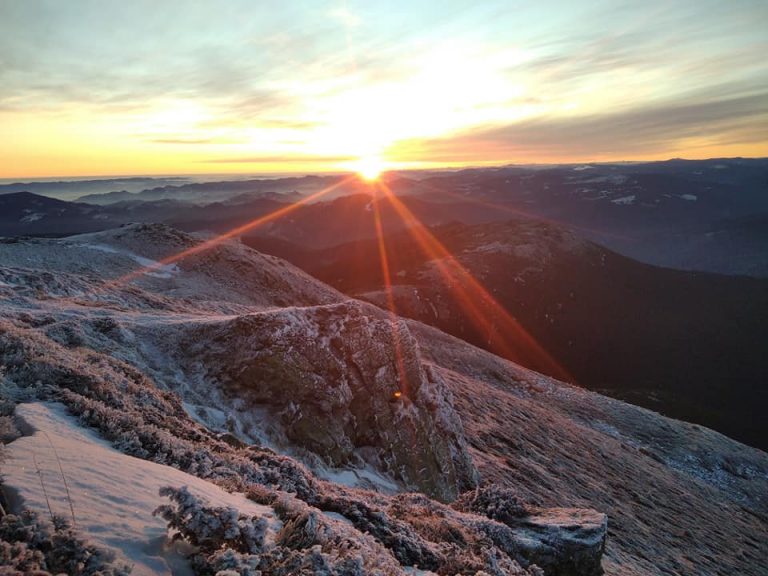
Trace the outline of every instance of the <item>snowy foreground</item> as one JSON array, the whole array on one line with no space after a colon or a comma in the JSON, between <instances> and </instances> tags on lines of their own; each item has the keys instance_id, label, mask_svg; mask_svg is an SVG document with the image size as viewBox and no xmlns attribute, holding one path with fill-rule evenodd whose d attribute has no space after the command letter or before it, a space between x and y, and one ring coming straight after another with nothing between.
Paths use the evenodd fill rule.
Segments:
<instances>
[{"instance_id":1,"label":"snowy foreground","mask_svg":"<svg viewBox=\"0 0 768 576\"><path fill-rule=\"evenodd\" d=\"M230 494L213 484L170 467L124 455L89 430L80 427L74 418L68 415L62 405L53 403L29 403L18 406L17 415L35 430L34 434L17 439L7 447L6 462L3 468L4 490L10 489L23 499L24 504L44 517L49 515L47 500L53 513L71 519L73 508L77 528L93 542L116 553L118 559L133 564L133 575L193 574L185 559L166 537L166 523L162 518L153 516L153 510L168 501L159 495L160 488L166 486L187 487L195 496L205 498L212 506L230 506L245 514L270 518L269 529L273 533L282 526L270 507L257 504L238 494ZM62 471L67 484L62 481Z\"/></svg>"}]
</instances>

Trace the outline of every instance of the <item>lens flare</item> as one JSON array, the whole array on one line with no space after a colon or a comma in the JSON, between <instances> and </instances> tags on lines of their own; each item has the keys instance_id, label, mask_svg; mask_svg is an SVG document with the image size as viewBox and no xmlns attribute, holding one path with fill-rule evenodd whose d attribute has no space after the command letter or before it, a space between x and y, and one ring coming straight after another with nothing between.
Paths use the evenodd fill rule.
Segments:
<instances>
[{"instance_id":1,"label":"lens flare","mask_svg":"<svg viewBox=\"0 0 768 576\"><path fill-rule=\"evenodd\" d=\"M114 286L127 283L145 274L156 271L186 258L214 247L225 241L285 216L303 206L319 199L351 181L351 176L342 179L327 187L286 206L253 220L185 250L175 253L149 265L137 269L108 283L107 287Z\"/></svg>"},{"instance_id":2,"label":"lens flare","mask_svg":"<svg viewBox=\"0 0 768 576\"><path fill-rule=\"evenodd\" d=\"M427 257L431 259L467 318L483 337L487 346L492 352L509 359L526 364L551 375L561 380L573 382L573 378L523 327L450 252L391 190L386 184L379 182L377 186L407 226L408 231Z\"/></svg>"},{"instance_id":3,"label":"lens flare","mask_svg":"<svg viewBox=\"0 0 768 576\"><path fill-rule=\"evenodd\" d=\"M400 388L407 393L409 388L399 326L400 319L398 317L394 299L390 268L381 219L379 200L375 198L372 202L375 229L378 245L382 275L385 289L387 306L390 318L391 332L395 354L396 366L400 383ZM396 391L394 397L399 398L402 392Z\"/></svg>"},{"instance_id":4,"label":"lens flare","mask_svg":"<svg viewBox=\"0 0 768 576\"><path fill-rule=\"evenodd\" d=\"M391 322L393 343L401 393L407 395L408 385L402 341L401 322L397 314L388 255L384 237L380 202L385 199L392 207L420 248L433 262L468 319L484 338L489 349L509 359L533 363L535 367L563 380L573 381L573 377L553 358L536 341L490 294L482 285L436 238L383 181L373 179L376 197L372 203L376 237L378 242L380 261L386 294L386 301ZM252 220L215 237L137 269L104 285L103 289L128 283L143 275L157 270L214 247L225 241L285 216L307 204L318 200L333 191L354 180L356 176L349 176L294 203ZM365 169L368 176L381 174L376 170L381 164L371 164Z\"/></svg>"}]
</instances>

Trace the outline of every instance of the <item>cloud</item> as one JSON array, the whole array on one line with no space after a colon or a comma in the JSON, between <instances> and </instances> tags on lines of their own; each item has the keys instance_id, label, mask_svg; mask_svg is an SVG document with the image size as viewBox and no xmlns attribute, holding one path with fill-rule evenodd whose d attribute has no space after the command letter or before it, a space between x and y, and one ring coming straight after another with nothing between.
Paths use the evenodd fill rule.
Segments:
<instances>
[{"instance_id":1,"label":"cloud","mask_svg":"<svg viewBox=\"0 0 768 576\"><path fill-rule=\"evenodd\" d=\"M340 155L333 156L313 155L265 155L261 156L257 156L234 158L219 158L199 161L205 163L237 164L240 163L246 164L269 163L299 163L303 162L310 163L338 163L354 161L358 159L357 157Z\"/></svg>"},{"instance_id":2,"label":"cloud","mask_svg":"<svg viewBox=\"0 0 768 576\"><path fill-rule=\"evenodd\" d=\"M189 152L202 153L205 145L236 144L214 163L347 162L344 156L248 156L255 151L314 150L336 154L360 151L358 136L368 130L373 141L422 136L398 143L391 152L404 160L429 159L456 162L482 162L521 157L644 156L705 140L731 146L759 142L765 133L768 74L763 55L768 51L768 4L763 0L675 2L554 2L513 4L503 0L440 4L413 0L405 12L384 4L335 1L328 6L285 2L277 6L245 0L187 2L183 0L81 1L76 8L57 0L0 1L0 107L5 131L36 130L34 148L23 150L9 140L6 165L54 153L47 148L53 124L64 134L77 134L101 150L104 141L144 143L143 155L160 163L159 145L190 145ZM176 120L176 108L197 110L197 117Z\"/></svg>"},{"instance_id":3,"label":"cloud","mask_svg":"<svg viewBox=\"0 0 768 576\"><path fill-rule=\"evenodd\" d=\"M620 156L633 157L645 154L656 154L677 149L689 139L704 139L714 144L751 143L763 143L768 132L768 89L752 94L709 100L689 101L683 100L654 105L648 105L606 114L564 118L540 118L499 127L487 127L470 130L449 137L399 143L394 151L401 150L403 155L408 154L420 155L420 160L436 162L482 161L492 159L513 159L519 157L546 158Z\"/></svg>"}]
</instances>

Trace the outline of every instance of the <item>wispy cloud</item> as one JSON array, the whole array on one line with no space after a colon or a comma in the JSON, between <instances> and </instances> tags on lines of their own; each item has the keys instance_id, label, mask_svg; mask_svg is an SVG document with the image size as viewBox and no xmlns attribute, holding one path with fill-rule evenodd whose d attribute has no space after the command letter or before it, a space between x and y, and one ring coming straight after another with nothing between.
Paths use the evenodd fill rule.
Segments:
<instances>
[{"instance_id":1,"label":"wispy cloud","mask_svg":"<svg viewBox=\"0 0 768 576\"><path fill-rule=\"evenodd\" d=\"M513 161L517 159L565 158L636 157L678 150L689 139L709 139L713 144L752 143L763 143L768 132L768 90L753 95L698 102L672 102L607 114L562 118L541 118L498 127L485 127L443 138L408 142L398 144L409 154L418 154L423 160L433 162L480 161L490 159Z\"/></svg>"}]
</instances>

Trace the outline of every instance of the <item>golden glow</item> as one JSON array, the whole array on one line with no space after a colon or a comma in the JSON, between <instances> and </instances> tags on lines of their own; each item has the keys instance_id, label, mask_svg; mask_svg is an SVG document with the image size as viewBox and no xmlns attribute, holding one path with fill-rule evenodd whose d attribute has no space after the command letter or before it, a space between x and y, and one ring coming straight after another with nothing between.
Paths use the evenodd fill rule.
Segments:
<instances>
[{"instance_id":1,"label":"golden glow","mask_svg":"<svg viewBox=\"0 0 768 576\"><path fill-rule=\"evenodd\" d=\"M527 148L523 144L498 140L476 140L468 130L474 126L506 125L529 120L556 119L581 114L594 114L615 104L609 97L586 92L580 105L574 109L553 95L543 103L525 97L535 86L524 88L525 82L498 79L493 66L478 64L473 71L458 55L434 54L399 82L360 84L315 98L315 93L299 93L303 108L284 110L285 121L243 120L227 109L212 102L190 98L167 98L143 101L130 106L61 105L58 109L0 109L0 178L58 176L310 172L353 171L372 182L383 170L397 168L425 168L494 165L510 162L612 161L629 159L620 145L613 152L584 146L575 156L568 145ZM644 161L675 157L768 156L768 143L741 141L738 134L684 135L639 154ZM455 78L465 74L470 79L455 86Z\"/></svg>"},{"instance_id":2,"label":"golden glow","mask_svg":"<svg viewBox=\"0 0 768 576\"><path fill-rule=\"evenodd\" d=\"M359 159L359 161L355 163L355 171L365 180L371 182L378 180L385 167L384 161L379 156L370 156Z\"/></svg>"},{"instance_id":3,"label":"golden glow","mask_svg":"<svg viewBox=\"0 0 768 576\"><path fill-rule=\"evenodd\" d=\"M768 155L768 142L763 136L766 113L758 98L734 96L753 92L761 68L743 51L763 46L740 35L706 53L694 42L674 58L652 58L643 45L618 47L622 34L584 45L581 32L553 43L541 40L540 30L514 37L504 34L458 34L451 23L445 31L412 29L412 36L390 38L391 28L380 22L398 11L385 10L375 18L344 8L331 11L331 19L346 30L347 51L338 51L338 35L328 34L325 25L309 30L309 43L289 41L290 35L254 33L250 19L237 17L215 34L217 50L209 52L193 30L169 32L181 45L157 40L155 57L136 57L130 46L111 45L104 53L90 54L110 26L77 28L91 21L52 3L46 10L73 21L56 28L72 42L35 43L35 34L20 34L18 51L9 55L16 71L0 90L0 178L123 175L305 173L355 171L371 182L385 169L478 166L511 163L585 162ZM140 7L124 23L134 27L139 45L156 38L143 36L148 30ZM30 7L28 27L0 17L0 29L12 36L43 19ZM102 22L116 21L110 3L93 3L94 16ZM745 83L733 83L732 96L718 95L730 73ZM188 10L207 23L210 16L201 4ZM164 14L172 28L178 16L167 7L152 11ZM272 58L285 58L290 66L272 67ZM226 54L234 56L226 66L216 60ZM87 66L70 66L91 57ZM685 114L689 105L702 112ZM234 8L224 18L239 14Z\"/></svg>"}]
</instances>

